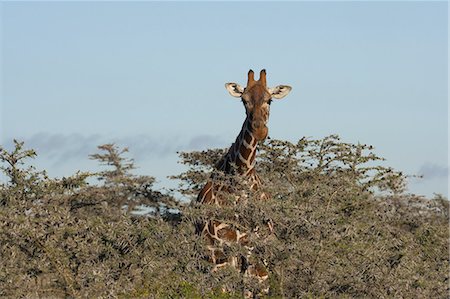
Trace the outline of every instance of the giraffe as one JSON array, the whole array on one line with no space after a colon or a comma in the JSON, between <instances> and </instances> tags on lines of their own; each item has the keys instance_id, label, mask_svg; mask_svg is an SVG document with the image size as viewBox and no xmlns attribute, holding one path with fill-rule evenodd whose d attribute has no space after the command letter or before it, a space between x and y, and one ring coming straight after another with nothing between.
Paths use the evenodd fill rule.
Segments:
<instances>
[{"instance_id":1,"label":"giraffe","mask_svg":"<svg viewBox=\"0 0 450 299\"><path fill-rule=\"evenodd\" d=\"M260 77L257 82L254 78L254 72L249 69L247 85L245 89L236 83L226 83L225 86L231 96L241 99L245 107L246 117L240 132L228 151L216 165L216 170L229 174L236 172L241 175L249 182L250 190L257 191L261 189L261 181L255 169L257 145L268 136L268 122L270 105L273 99L280 99L284 97L291 91L291 87L286 85L280 85L273 88L268 88L266 82L266 69L260 71ZM261 283L268 279L268 272L261 262L251 263L249 260L252 248L248 247L248 232L242 232L228 224L212 219L197 226L197 232L206 238L210 255L210 260L214 265L212 272L228 264L234 267L246 276L256 276ZM197 202L204 204L213 204L221 206L227 204L220 192L232 192L219 183L215 183L213 175L210 180L206 183L198 195ZM249 254L245 257L227 257L220 248L225 244L238 243L247 247ZM268 198L267 194L260 192L259 200L264 200ZM271 222L267 224L272 232L273 228ZM239 194L235 194L236 202L240 198Z\"/></svg>"}]
</instances>

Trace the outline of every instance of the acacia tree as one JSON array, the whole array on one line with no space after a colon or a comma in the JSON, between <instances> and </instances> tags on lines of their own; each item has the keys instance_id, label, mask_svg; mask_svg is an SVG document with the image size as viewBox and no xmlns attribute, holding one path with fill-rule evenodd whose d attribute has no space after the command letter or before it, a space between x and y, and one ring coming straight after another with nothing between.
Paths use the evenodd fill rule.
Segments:
<instances>
[{"instance_id":1,"label":"acacia tree","mask_svg":"<svg viewBox=\"0 0 450 299\"><path fill-rule=\"evenodd\" d=\"M98 179L104 182L104 187L114 195L110 197L110 203L118 207L125 207L128 212L134 211L137 206L146 206L147 214L151 214L154 216L158 216L162 214L170 214L169 209L177 209L179 205L177 201L171 196L154 190L153 185L156 179L152 176L134 175L130 172L135 169L134 160L123 156L128 152L128 148L119 149L118 145L112 144L105 144L98 147L101 152L91 155L90 158L99 161L101 165L111 167L98 173L97 172Z\"/></svg>"},{"instance_id":2,"label":"acacia tree","mask_svg":"<svg viewBox=\"0 0 450 299\"><path fill-rule=\"evenodd\" d=\"M430 199L402 193L404 175L380 164L383 159L376 157L371 146L343 143L335 135L319 140L300 139L297 143L271 139L260 150L257 166L267 192L272 195L269 201L254 201L254 193L248 192L249 199L224 207L201 205L180 205L170 195L153 190L154 177L133 175L134 162L122 156L127 152L114 145L100 145L100 153L91 156L109 169L96 173L80 172L67 178L55 179L23 163L36 156L34 151L25 149L23 143L17 141L12 152L0 147L0 166L9 181L0 184L0 256L5 258L0 259L0 297L36 297L157 298L242 298L243 284L258 294L258 284L248 281L231 267L211 274L211 265L206 260L206 246L194 231L194 223L213 217L226 221L244 231L254 232L249 241L255 256L265 261L270 272L270 298L294 298L327 297L338 298L363 297L448 298L449 247L448 200L441 196ZM222 148L203 152L181 153L182 160L189 169L175 177L181 180L180 191L192 200L223 153ZM133 205L145 204L154 208L151 218L130 213ZM169 221L161 207L177 207L181 215L177 221ZM230 244L224 251L234 255L246 253L238 244ZM265 225L269 218L274 222L274 234L269 234ZM228 178L216 175L218 179L239 184L239 176ZM91 177L100 178L99 184L87 184ZM160 202L155 193L168 198ZM225 286L227 293L221 291Z\"/></svg>"},{"instance_id":3,"label":"acacia tree","mask_svg":"<svg viewBox=\"0 0 450 299\"><path fill-rule=\"evenodd\" d=\"M183 211L185 216L193 220L220 219L244 232L259 232L251 235L249 242L258 258L265 261L270 271L271 295L289 298L318 297L365 297L418 296L444 298L448 291L448 273L441 271L449 268L448 245L445 240L448 236L448 202L440 197L431 200L404 193L406 176L392 168L379 165L384 159L376 155L371 145L343 143L335 134L320 140L301 139L296 143L279 140L270 140L261 147L257 160L258 173L263 181L263 191L268 192L272 199L268 201L257 201L258 196L248 192L248 200L241 200L237 204L218 207L214 206L193 204ZM214 163L225 151L221 149L180 154L182 161L189 166L188 170L174 178L181 180L180 191L193 199L214 168ZM233 255L246 253L236 244L226 245L225 251ZM232 282L228 281L228 287L239 291L239 278ZM269 218L274 224L274 234L270 234L265 225ZM234 175L231 179L222 178L220 183L235 182L240 179ZM258 293L258 283L245 287ZM435 270L423 272L424 268Z\"/></svg>"}]
</instances>

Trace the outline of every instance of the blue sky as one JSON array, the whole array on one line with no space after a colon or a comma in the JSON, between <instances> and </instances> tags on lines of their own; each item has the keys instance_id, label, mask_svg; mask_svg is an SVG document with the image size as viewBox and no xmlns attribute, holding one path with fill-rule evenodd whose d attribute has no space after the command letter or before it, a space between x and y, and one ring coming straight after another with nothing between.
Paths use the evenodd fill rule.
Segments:
<instances>
[{"instance_id":1,"label":"blue sky","mask_svg":"<svg viewBox=\"0 0 450 299\"><path fill-rule=\"evenodd\" d=\"M224 82L237 82L245 86L247 70L267 68L269 85L287 84L293 87L291 94L272 105L269 134L272 138L296 141L304 136L318 138L337 133L347 142L373 144L377 153L387 159L385 164L410 174L425 174L424 180L411 180L409 191L430 196L433 192L448 194L448 55L448 10L445 2L1 2L1 66L2 74L0 142L4 146L10 146L12 138L21 139L39 152L34 163L54 176L70 175L77 170L96 170L96 164L87 158L101 143L114 142L130 148L130 157L135 158L139 173L153 175L159 180L158 187L175 186L165 176L179 173L183 168L178 162L176 151L230 146L239 131L245 116L241 103L227 94Z\"/></svg>"}]
</instances>

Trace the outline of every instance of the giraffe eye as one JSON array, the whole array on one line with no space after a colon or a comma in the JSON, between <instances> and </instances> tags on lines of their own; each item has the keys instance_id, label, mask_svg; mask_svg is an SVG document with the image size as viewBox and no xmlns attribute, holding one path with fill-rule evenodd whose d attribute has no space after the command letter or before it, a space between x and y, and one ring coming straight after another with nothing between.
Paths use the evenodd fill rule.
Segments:
<instances>
[{"instance_id":1,"label":"giraffe eye","mask_svg":"<svg viewBox=\"0 0 450 299\"><path fill-rule=\"evenodd\" d=\"M250 102L247 100L243 98L242 97L242 101L245 106L249 106Z\"/></svg>"}]
</instances>

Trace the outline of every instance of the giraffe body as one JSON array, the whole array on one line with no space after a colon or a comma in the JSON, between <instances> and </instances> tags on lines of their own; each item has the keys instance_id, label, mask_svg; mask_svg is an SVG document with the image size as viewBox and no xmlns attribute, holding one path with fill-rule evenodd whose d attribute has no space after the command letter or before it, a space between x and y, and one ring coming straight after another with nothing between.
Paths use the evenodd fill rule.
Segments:
<instances>
[{"instance_id":1,"label":"giraffe body","mask_svg":"<svg viewBox=\"0 0 450 299\"><path fill-rule=\"evenodd\" d=\"M267 124L269 116L269 110L272 98L281 99L290 92L291 87L284 85L280 85L274 88L268 88L266 84L266 71L262 70L258 81L254 81L254 72L249 70L247 86L243 88L235 83L228 83L224 85L232 96L241 98L246 110L246 118L236 139L225 155L216 165L216 169L226 174L237 174L243 177L248 183L250 190L255 191L261 190L261 181L255 170L257 145L259 141L264 140L268 134ZM256 277L262 283L267 280L269 273L261 261L251 261L251 253L253 249L249 245L249 232L242 232L229 224L212 219L199 225L198 231L207 241L210 257L210 261L214 264L213 271L228 265L236 268L246 276ZM243 198L242 194L214 180L214 176L207 182L197 197L197 201L202 204L228 205L230 201L225 199L224 193L233 193L236 202ZM226 256L222 249L223 244L238 243L247 249L247 255L239 257L231 256ZM263 200L269 197L261 191L259 199ZM272 224L268 223L270 230L272 230Z\"/></svg>"}]
</instances>

